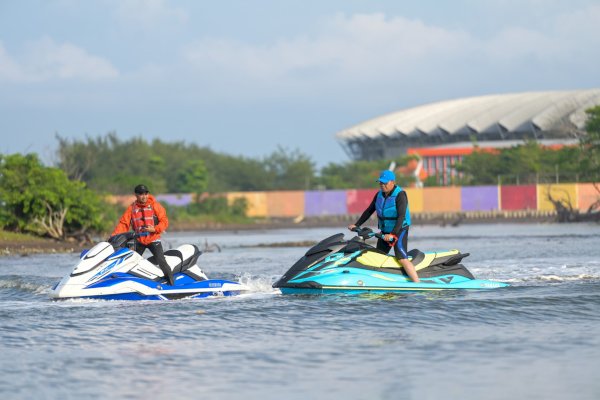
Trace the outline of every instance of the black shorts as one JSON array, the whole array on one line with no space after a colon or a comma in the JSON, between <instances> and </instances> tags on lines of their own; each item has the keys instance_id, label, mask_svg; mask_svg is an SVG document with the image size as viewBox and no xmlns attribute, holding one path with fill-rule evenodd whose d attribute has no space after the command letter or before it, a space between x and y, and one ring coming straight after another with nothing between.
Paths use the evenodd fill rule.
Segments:
<instances>
[{"instance_id":1,"label":"black shorts","mask_svg":"<svg viewBox=\"0 0 600 400\"><path fill-rule=\"evenodd\" d=\"M394 246L395 257L398 259L408 259L407 250L408 228L404 228L399 235L398 240ZM383 251L386 253L388 253L392 247L390 243L385 241L381 239L378 239L376 248Z\"/></svg>"}]
</instances>

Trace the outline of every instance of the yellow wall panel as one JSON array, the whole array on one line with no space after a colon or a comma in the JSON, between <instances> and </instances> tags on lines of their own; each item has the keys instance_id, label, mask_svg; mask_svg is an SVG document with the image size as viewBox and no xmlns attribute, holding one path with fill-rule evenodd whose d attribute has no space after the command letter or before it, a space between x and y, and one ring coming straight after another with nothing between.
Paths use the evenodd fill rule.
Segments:
<instances>
[{"instance_id":1,"label":"yellow wall panel","mask_svg":"<svg viewBox=\"0 0 600 400\"><path fill-rule=\"evenodd\" d=\"M247 202L248 206L247 211L247 216L252 217L267 217L267 197L265 192L231 192L227 194L227 199L229 206L233 203L235 199L241 198L245 198Z\"/></svg>"},{"instance_id":2,"label":"yellow wall panel","mask_svg":"<svg viewBox=\"0 0 600 400\"><path fill-rule=\"evenodd\" d=\"M538 184L537 189L538 211L554 211L555 209L548 197L549 193L553 199L567 201L574 208L578 208L577 184Z\"/></svg>"},{"instance_id":3,"label":"yellow wall panel","mask_svg":"<svg viewBox=\"0 0 600 400\"><path fill-rule=\"evenodd\" d=\"M417 188L403 188L407 194L409 204L409 208L411 212L422 212L424 204L423 203L423 189Z\"/></svg>"}]
</instances>

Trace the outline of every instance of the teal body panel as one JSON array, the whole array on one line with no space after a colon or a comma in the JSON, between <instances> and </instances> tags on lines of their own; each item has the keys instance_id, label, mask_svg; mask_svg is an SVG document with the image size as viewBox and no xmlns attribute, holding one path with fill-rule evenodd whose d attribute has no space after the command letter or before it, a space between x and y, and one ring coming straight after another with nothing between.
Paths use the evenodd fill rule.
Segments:
<instances>
[{"instance_id":1,"label":"teal body panel","mask_svg":"<svg viewBox=\"0 0 600 400\"><path fill-rule=\"evenodd\" d=\"M289 284L299 284L313 282L323 287L321 288L281 288L282 293L297 293L315 290L319 292L328 291L336 292L345 291L381 291L385 292L402 291L444 290L461 289L473 289L477 290L492 289L509 286L505 283L486 280L472 279L456 275L444 275L428 278L421 278L421 283L414 283L403 275L357 268L339 266L332 268L324 269L317 274L290 280Z\"/></svg>"}]
</instances>

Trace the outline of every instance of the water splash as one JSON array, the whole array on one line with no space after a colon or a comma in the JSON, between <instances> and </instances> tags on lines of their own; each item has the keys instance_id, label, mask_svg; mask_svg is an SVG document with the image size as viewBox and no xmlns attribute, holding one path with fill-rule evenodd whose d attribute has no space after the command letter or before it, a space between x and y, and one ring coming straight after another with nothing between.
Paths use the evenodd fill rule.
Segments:
<instances>
[{"instance_id":1,"label":"water splash","mask_svg":"<svg viewBox=\"0 0 600 400\"><path fill-rule=\"evenodd\" d=\"M278 277L274 275L253 275L249 273L244 273L238 277L238 282L248 287L252 293L273 294L280 294L280 290L272 287L273 284Z\"/></svg>"}]
</instances>

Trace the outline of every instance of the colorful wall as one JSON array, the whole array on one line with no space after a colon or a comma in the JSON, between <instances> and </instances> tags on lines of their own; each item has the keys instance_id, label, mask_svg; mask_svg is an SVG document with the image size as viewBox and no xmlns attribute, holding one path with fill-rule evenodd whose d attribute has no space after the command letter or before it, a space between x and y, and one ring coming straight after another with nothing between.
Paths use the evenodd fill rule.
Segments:
<instances>
[{"instance_id":1,"label":"colorful wall","mask_svg":"<svg viewBox=\"0 0 600 400\"><path fill-rule=\"evenodd\" d=\"M585 212L589 206L598 200L598 195L592 184L545 184L540 185L475 186L471 187L435 187L419 189L411 188L406 189L412 213L426 212L431 213L471 211L505 211L526 210L553 211L554 207L548 197L568 202L572 207ZM246 198L248 205L248 216L255 217L294 218L299 216L314 217L335 215L360 214L372 201L376 193L376 189L360 189L356 190L240 192L232 192L224 194L230 204L237 198ZM196 196L189 194L161 194L156 196L158 200L174 206L184 206L196 200ZM126 206L134 200L134 195L110 196L109 201Z\"/></svg>"}]
</instances>

